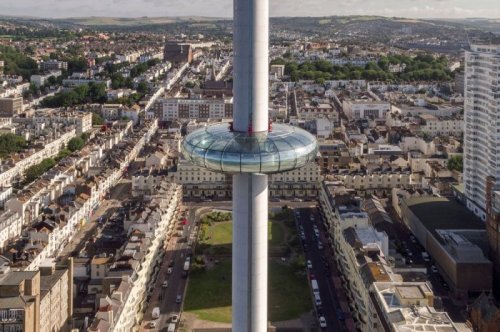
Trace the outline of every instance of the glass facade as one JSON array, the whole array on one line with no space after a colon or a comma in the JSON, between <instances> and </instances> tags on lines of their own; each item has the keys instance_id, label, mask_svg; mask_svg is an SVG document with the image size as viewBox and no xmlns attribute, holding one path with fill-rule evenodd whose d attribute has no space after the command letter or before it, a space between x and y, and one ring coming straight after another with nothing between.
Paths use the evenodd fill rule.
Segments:
<instances>
[{"instance_id":1,"label":"glass facade","mask_svg":"<svg viewBox=\"0 0 500 332\"><path fill-rule=\"evenodd\" d=\"M219 124L200 129L188 135L182 143L182 152L185 158L194 164L216 172L231 173L276 173L288 171L304 166L315 158L317 153L317 146L316 139L308 132L296 127L274 123L272 131L252 134L230 131L229 124L225 124Z\"/></svg>"}]
</instances>

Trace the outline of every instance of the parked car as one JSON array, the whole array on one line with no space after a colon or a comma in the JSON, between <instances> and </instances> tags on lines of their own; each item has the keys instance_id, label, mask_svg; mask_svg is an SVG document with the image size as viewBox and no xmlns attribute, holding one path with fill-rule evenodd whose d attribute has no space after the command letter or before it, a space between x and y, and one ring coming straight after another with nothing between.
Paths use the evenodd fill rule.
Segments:
<instances>
[{"instance_id":1,"label":"parked car","mask_svg":"<svg viewBox=\"0 0 500 332\"><path fill-rule=\"evenodd\" d=\"M327 326L326 320L324 316L320 316L319 319L319 323L321 328L326 328Z\"/></svg>"},{"instance_id":2,"label":"parked car","mask_svg":"<svg viewBox=\"0 0 500 332\"><path fill-rule=\"evenodd\" d=\"M170 266L167 270L167 274L172 274L173 270Z\"/></svg>"},{"instance_id":3,"label":"parked car","mask_svg":"<svg viewBox=\"0 0 500 332\"><path fill-rule=\"evenodd\" d=\"M165 280L162 285L163 288L167 288L168 286L168 282L169 281Z\"/></svg>"},{"instance_id":4,"label":"parked car","mask_svg":"<svg viewBox=\"0 0 500 332\"><path fill-rule=\"evenodd\" d=\"M176 303L181 303L182 301L182 295L180 294L178 295L177 295L176 299Z\"/></svg>"},{"instance_id":5,"label":"parked car","mask_svg":"<svg viewBox=\"0 0 500 332\"><path fill-rule=\"evenodd\" d=\"M178 317L180 316L176 315L173 315L171 318L171 322L173 323L177 323L178 321Z\"/></svg>"},{"instance_id":6,"label":"parked car","mask_svg":"<svg viewBox=\"0 0 500 332\"><path fill-rule=\"evenodd\" d=\"M434 265L431 266L431 271L434 273L438 273L438 270L436 266Z\"/></svg>"},{"instance_id":7,"label":"parked car","mask_svg":"<svg viewBox=\"0 0 500 332\"><path fill-rule=\"evenodd\" d=\"M313 266L312 268L312 262L309 260L307 260L307 268L310 270L312 270Z\"/></svg>"}]
</instances>

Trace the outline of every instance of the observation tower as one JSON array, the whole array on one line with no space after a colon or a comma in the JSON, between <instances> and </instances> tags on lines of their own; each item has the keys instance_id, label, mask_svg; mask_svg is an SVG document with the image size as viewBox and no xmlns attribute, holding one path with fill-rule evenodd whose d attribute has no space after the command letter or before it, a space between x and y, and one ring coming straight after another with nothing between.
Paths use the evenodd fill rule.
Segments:
<instances>
[{"instance_id":1,"label":"observation tower","mask_svg":"<svg viewBox=\"0 0 500 332\"><path fill-rule=\"evenodd\" d=\"M315 137L299 128L282 124L270 124L268 117L268 81L269 61L268 57L269 13L269 0L234 0L233 65L234 114L232 123L219 124L200 129L186 136L182 144L182 155L194 164L212 171L233 175L233 198L232 203L233 219L232 270L232 330L236 332L260 332L267 331L268 238L268 174L284 172L299 168L314 160L317 152L317 145Z\"/></svg>"}]
</instances>

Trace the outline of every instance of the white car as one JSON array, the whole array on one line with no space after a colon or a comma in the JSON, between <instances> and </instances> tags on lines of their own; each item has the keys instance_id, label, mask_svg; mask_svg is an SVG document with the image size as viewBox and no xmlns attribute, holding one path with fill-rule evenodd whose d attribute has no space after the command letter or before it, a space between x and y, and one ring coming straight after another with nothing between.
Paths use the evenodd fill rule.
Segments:
<instances>
[{"instance_id":1,"label":"white car","mask_svg":"<svg viewBox=\"0 0 500 332\"><path fill-rule=\"evenodd\" d=\"M155 329L156 327L156 321L151 321L149 324L149 328L151 329Z\"/></svg>"},{"instance_id":2,"label":"white car","mask_svg":"<svg viewBox=\"0 0 500 332\"><path fill-rule=\"evenodd\" d=\"M178 321L178 315L173 315L171 318L171 322L173 323L177 323Z\"/></svg>"},{"instance_id":3,"label":"white car","mask_svg":"<svg viewBox=\"0 0 500 332\"><path fill-rule=\"evenodd\" d=\"M168 281L166 280L162 283L162 287L165 288L169 287L168 286Z\"/></svg>"},{"instance_id":4,"label":"white car","mask_svg":"<svg viewBox=\"0 0 500 332\"><path fill-rule=\"evenodd\" d=\"M319 319L319 323L321 328L325 328L327 327L326 320L324 317L325 316L320 316Z\"/></svg>"},{"instance_id":5,"label":"white car","mask_svg":"<svg viewBox=\"0 0 500 332\"><path fill-rule=\"evenodd\" d=\"M438 271L437 267L434 265L431 266L431 271L435 273L439 272Z\"/></svg>"},{"instance_id":6,"label":"white car","mask_svg":"<svg viewBox=\"0 0 500 332\"><path fill-rule=\"evenodd\" d=\"M310 270L312 270L312 262L309 260L307 260L307 268Z\"/></svg>"},{"instance_id":7,"label":"white car","mask_svg":"<svg viewBox=\"0 0 500 332\"><path fill-rule=\"evenodd\" d=\"M170 266L167 270L167 274L172 274L173 270Z\"/></svg>"}]
</instances>

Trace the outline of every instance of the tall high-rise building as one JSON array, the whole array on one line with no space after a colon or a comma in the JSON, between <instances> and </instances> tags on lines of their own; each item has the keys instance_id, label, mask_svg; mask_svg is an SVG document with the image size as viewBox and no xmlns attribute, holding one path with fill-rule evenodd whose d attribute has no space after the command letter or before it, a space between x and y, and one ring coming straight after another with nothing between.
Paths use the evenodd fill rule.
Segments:
<instances>
[{"instance_id":1,"label":"tall high-rise building","mask_svg":"<svg viewBox=\"0 0 500 332\"><path fill-rule=\"evenodd\" d=\"M500 46L484 45L472 45L471 50L465 53L465 125L464 148L464 171L465 193L467 201L467 207L486 222L486 228L489 246L489 253L494 269L494 292L500 296L500 287L498 287L500 279L500 166Z\"/></svg>"},{"instance_id":2,"label":"tall high-rise building","mask_svg":"<svg viewBox=\"0 0 500 332\"><path fill-rule=\"evenodd\" d=\"M484 45L471 45L471 50L466 52L465 57L465 126L464 149L464 171L465 193L467 200L467 207L485 221L488 207L488 197L492 191L500 190L500 62L500 46Z\"/></svg>"},{"instance_id":3,"label":"tall high-rise building","mask_svg":"<svg viewBox=\"0 0 500 332\"><path fill-rule=\"evenodd\" d=\"M196 165L220 173L233 174L233 190L232 301L232 330L240 332L263 332L267 330L268 232L267 228L268 208L268 174L285 172L304 166L315 158L317 151L317 143L312 135L301 129L285 125L270 125L268 117L268 72L269 4L268 0L234 0L234 38L233 42L234 60L234 92L233 123L210 126L193 132L186 137L182 145L184 157Z\"/></svg>"}]
</instances>

